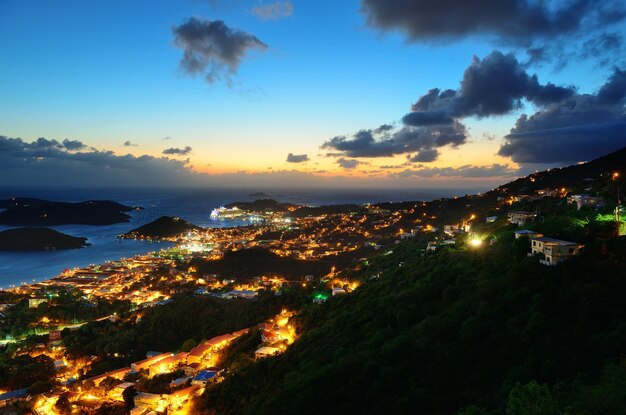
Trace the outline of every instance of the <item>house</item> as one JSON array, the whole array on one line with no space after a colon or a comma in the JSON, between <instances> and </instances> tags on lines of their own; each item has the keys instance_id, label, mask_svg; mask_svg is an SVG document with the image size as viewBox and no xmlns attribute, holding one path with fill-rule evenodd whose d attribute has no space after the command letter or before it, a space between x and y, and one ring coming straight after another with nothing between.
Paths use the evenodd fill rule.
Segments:
<instances>
[{"instance_id":1,"label":"house","mask_svg":"<svg viewBox=\"0 0 626 415\"><path fill-rule=\"evenodd\" d=\"M192 386L172 392L168 397L169 399L169 407L171 411L170 413L174 413L182 409L187 401L192 397L197 395L199 390L202 388L198 385L192 385Z\"/></svg>"},{"instance_id":2,"label":"house","mask_svg":"<svg viewBox=\"0 0 626 415\"><path fill-rule=\"evenodd\" d=\"M136 407L142 407L157 410L161 410L167 407L167 400L162 396L158 394L147 393L143 392L139 392L134 398L134 402Z\"/></svg>"},{"instance_id":3,"label":"house","mask_svg":"<svg viewBox=\"0 0 626 415\"><path fill-rule=\"evenodd\" d=\"M20 389L7 392L0 395L0 407L7 406L23 397L27 396L27 390L25 387L24 389Z\"/></svg>"},{"instance_id":4,"label":"house","mask_svg":"<svg viewBox=\"0 0 626 415\"><path fill-rule=\"evenodd\" d=\"M188 380L192 378L190 376L186 376L184 377L178 378L170 382L170 388L172 389L185 385Z\"/></svg>"},{"instance_id":5,"label":"house","mask_svg":"<svg viewBox=\"0 0 626 415\"><path fill-rule=\"evenodd\" d=\"M170 372L180 364L186 362L187 357L188 353L184 352L181 352L177 354L167 357L156 362L149 366L149 371L151 376Z\"/></svg>"},{"instance_id":6,"label":"house","mask_svg":"<svg viewBox=\"0 0 626 415\"><path fill-rule=\"evenodd\" d=\"M192 382L192 385L205 386L207 383L212 381L216 379L220 372L221 371L211 370L204 370L200 372L193 378Z\"/></svg>"},{"instance_id":7,"label":"house","mask_svg":"<svg viewBox=\"0 0 626 415\"><path fill-rule=\"evenodd\" d=\"M29 298L28 302L29 306L29 308L37 308L40 304L48 302L48 299L46 298Z\"/></svg>"},{"instance_id":8,"label":"house","mask_svg":"<svg viewBox=\"0 0 626 415\"><path fill-rule=\"evenodd\" d=\"M255 358L259 359L262 358L267 357L278 354L280 351L280 349L273 347L267 346L263 346L255 351Z\"/></svg>"},{"instance_id":9,"label":"house","mask_svg":"<svg viewBox=\"0 0 626 415\"><path fill-rule=\"evenodd\" d=\"M161 360L165 359L173 355L169 352L167 353L163 353L131 364L131 372L137 372L143 369L148 369L152 365L156 363Z\"/></svg>"},{"instance_id":10,"label":"house","mask_svg":"<svg viewBox=\"0 0 626 415\"><path fill-rule=\"evenodd\" d=\"M486 223L491 223L495 222L498 218L498 216L489 216L487 217L486 218Z\"/></svg>"},{"instance_id":11,"label":"house","mask_svg":"<svg viewBox=\"0 0 626 415\"><path fill-rule=\"evenodd\" d=\"M572 256L577 254L583 246L582 244L545 237L537 237L531 239L531 251L530 255L539 254L543 254L546 258L539 261L542 265L552 266L564 261Z\"/></svg>"},{"instance_id":12,"label":"house","mask_svg":"<svg viewBox=\"0 0 626 415\"><path fill-rule=\"evenodd\" d=\"M604 200L600 197L594 197L589 195L583 194L579 194L573 195L568 196L567 200L568 204L576 204L579 211L583 206L588 206L593 207L598 206L603 204Z\"/></svg>"},{"instance_id":13,"label":"house","mask_svg":"<svg viewBox=\"0 0 626 415\"><path fill-rule=\"evenodd\" d=\"M455 225L444 225L444 233L446 233L448 235L452 236L463 231L463 228L457 224Z\"/></svg>"},{"instance_id":14,"label":"house","mask_svg":"<svg viewBox=\"0 0 626 415\"><path fill-rule=\"evenodd\" d=\"M529 230L523 229L525 230L516 230L514 233L515 239L519 239L523 237L530 238L542 237L544 235L537 232Z\"/></svg>"},{"instance_id":15,"label":"house","mask_svg":"<svg viewBox=\"0 0 626 415\"><path fill-rule=\"evenodd\" d=\"M101 381L109 377L120 380L122 380L126 374L130 373L131 369L127 367L123 368L112 371L87 379L87 381L93 382L95 386L98 386Z\"/></svg>"},{"instance_id":16,"label":"house","mask_svg":"<svg viewBox=\"0 0 626 415\"><path fill-rule=\"evenodd\" d=\"M123 394L123 393L126 389L135 385L135 383L131 382L123 382L123 383L116 385L113 389L113 395L114 395L118 398L122 398Z\"/></svg>"},{"instance_id":17,"label":"house","mask_svg":"<svg viewBox=\"0 0 626 415\"><path fill-rule=\"evenodd\" d=\"M186 377L192 377L196 375L200 370L202 366L201 365L200 363L196 362L195 363L191 363L186 365L182 367L182 369Z\"/></svg>"},{"instance_id":18,"label":"house","mask_svg":"<svg viewBox=\"0 0 626 415\"><path fill-rule=\"evenodd\" d=\"M535 212L521 211L513 211L508 213L508 222L519 226L525 224L526 222L530 222L534 220L537 216Z\"/></svg>"},{"instance_id":19,"label":"house","mask_svg":"<svg viewBox=\"0 0 626 415\"><path fill-rule=\"evenodd\" d=\"M278 334L272 331L261 330L262 343L270 343L275 342L280 340L280 338Z\"/></svg>"},{"instance_id":20,"label":"house","mask_svg":"<svg viewBox=\"0 0 626 415\"><path fill-rule=\"evenodd\" d=\"M187 364L195 363L199 363L208 355L213 352L222 348L236 338L248 332L248 329L244 329L228 334L218 336L203 342L190 351L187 357Z\"/></svg>"},{"instance_id":21,"label":"house","mask_svg":"<svg viewBox=\"0 0 626 415\"><path fill-rule=\"evenodd\" d=\"M344 289L340 287L333 287L332 290L332 296L344 294L346 293L345 289Z\"/></svg>"}]
</instances>

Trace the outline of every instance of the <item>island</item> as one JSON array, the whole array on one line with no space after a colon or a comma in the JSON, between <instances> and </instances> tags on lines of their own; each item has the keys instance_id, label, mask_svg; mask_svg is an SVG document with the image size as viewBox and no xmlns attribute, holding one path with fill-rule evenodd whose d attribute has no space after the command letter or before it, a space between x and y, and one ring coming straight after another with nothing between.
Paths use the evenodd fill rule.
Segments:
<instances>
[{"instance_id":1,"label":"island","mask_svg":"<svg viewBox=\"0 0 626 415\"><path fill-rule=\"evenodd\" d=\"M128 222L131 217L125 213L140 208L127 206L113 201L103 201L93 200L75 203L52 201L30 198L15 198L0 201L0 208L6 209L0 213L0 225L11 226L52 226L72 224L79 224L100 226L118 223Z\"/></svg>"},{"instance_id":2,"label":"island","mask_svg":"<svg viewBox=\"0 0 626 415\"><path fill-rule=\"evenodd\" d=\"M249 212L263 212L267 211L278 212L284 212L292 210L299 206L294 204L288 203L282 203L277 201L273 199L258 199L252 202L236 202L230 203L224 206L224 207L229 209L236 208Z\"/></svg>"},{"instance_id":3,"label":"island","mask_svg":"<svg viewBox=\"0 0 626 415\"><path fill-rule=\"evenodd\" d=\"M263 192L255 192L257 193L252 193L248 196L255 197L269 197L269 195Z\"/></svg>"},{"instance_id":4,"label":"island","mask_svg":"<svg viewBox=\"0 0 626 415\"><path fill-rule=\"evenodd\" d=\"M69 249L81 248L90 245L86 242L87 238L68 235L49 228L35 227L20 228L11 229L0 232L0 251L43 251Z\"/></svg>"},{"instance_id":5,"label":"island","mask_svg":"<svg viewBox=\"0 0 626 415\"><path fill-rule=\"evenodd\" d=\"M185 220L178 217L163 216L149 223L139 227L119 236L119 238L126 239L161 239L174 237L186 232L193 230L203 229Z\"/></svg>"}]
</instances>

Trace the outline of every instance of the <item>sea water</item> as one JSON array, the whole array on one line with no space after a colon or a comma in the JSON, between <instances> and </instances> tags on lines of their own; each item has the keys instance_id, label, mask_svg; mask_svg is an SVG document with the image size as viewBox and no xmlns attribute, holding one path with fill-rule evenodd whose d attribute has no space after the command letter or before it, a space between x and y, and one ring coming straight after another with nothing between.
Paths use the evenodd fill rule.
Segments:
<instances>
[{"instance_id":1,"label":"sea water","mask_svg":"<svg viewBox=\"0 0 626 415\"><path fill-rule=\"evenodd\" d=\"M472 193L466 189L424 190L414 189L389 190L372 190L284 189L276 190L254 189L73 189L28 188L24 189L0 189L0 199L15 197L33 197L49 200L75 202L90 200L113 200L129 206L138 206L144 209L128 212L131 217L128 222L104 226L76 225L52 226L56 230L73 236L86 237L90 246L79 249L37 252L0 252L0 288L43 280L57 276L66 269L97 264L159 250L172 245L166 242L153 243L119 238L116 237L164 215L180 217L196 225L206 227L226 227L244 225L248 223L238 219L224 220L210 220L211 209L236 201L251 201L261 198L270 198L283 202L307 205L319 205L353 203L371 203L387 201L428 200ZM251 196L261 191L268 196ZM0 231L11 227L0 227Z\"/></svg>"}]
</instances>

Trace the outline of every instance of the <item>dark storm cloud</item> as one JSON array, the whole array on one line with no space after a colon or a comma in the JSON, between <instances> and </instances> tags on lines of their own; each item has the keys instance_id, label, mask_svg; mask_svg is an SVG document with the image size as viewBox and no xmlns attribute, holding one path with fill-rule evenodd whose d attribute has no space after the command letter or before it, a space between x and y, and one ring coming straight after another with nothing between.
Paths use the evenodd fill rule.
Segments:
<instances>
[{"instance_id":1,"label":"dark storm cloud","mask_svg":"<svg viewBox=\"0 0 626 415\"><path fill-rule=\"evenodd\" d=\"M60 143L56 140L41 138L33 142L27 142L19 138L0 137L0 186L38 185L90 186L149 185L166 185L193 184L198 182L198 176L189 169L183 162L163 157L159 158L144 155L137 157L129 155L119 156L109 151L98 151L84 145L80 148L89 151L77 151L77 142Z\"/></svg>"},{"instance_id":2,"label":"dark storm cloud","mask_svg":"<svg viewBox=\"0 0 626 415\"><path fill-rule=\"evenodd\" d=\"M322 148L335 150L344 156L353 158L374 157L386 157L414 152L427 150L432 154L432 149L448 145L455 147L465 143L467 139L467 133L465 125L455 120L451 125L447 125L415 128L411 127L404 127L393 132L387 131L382 134L375 132L379 130L361 130L351 137L341 136L334 137L323 144Z\"/></svg>"},{"instance_id":3,"label":"dark storm cloud","mask_svg":"<svg viewBox=\"0 0 626 415\"><path fill-rule=\"evenodd\" d=\"M436 149L424 149L420 151L414 157L410 158L411 163L412 162L430 162L435 161L438 157L440 152Z\"/></svg>"},{"instance_id":4,"label":"dark storm cloud","mask_svg":"<svg viewBox=\"0 0 626 415\"><path fill-rule=\"evenodd\" d=\"M611 30L626 19L626 4L621 0L549 0L545 1L529 0L482 0L478 1L446 0L360 0L368 26L384 31L401 32L411 42L445 43L470 37L484 38L498 44L526 50L529 56L528 64L541 64L549 61L558 70L571 62L573 57L593 60L601 64L615 61L619 51L623 52L621 34Z\"/></svg>"},{"instance_id":5,"label":"dark storm cloud","mask_svg":"<svg viewBox=\"0 0 626 415\"><path fill-rule=\"evenodd\" d=\"M537 38L553 38L580 30L586 23L605 24L613 23L616 18L615 14L620 13L623 8L617 0L601 2L589 0L575 0L556 2L525 0L483 0L476 2L453 0L361 0L362 8L369 26L384 30L396 30L402 32L412 41L447 41L474 35L483 35L495 37L500 41L516 44L526 44Z\"/></svg>"},{"instance_id":6,"label":"dark storm cloud","mask_svg":"<svg viewBox=\"0 0 626 415\"><path fill-rule=\"evenodd\" d=\"M187 146L183 148L169 148L162 151L162 154L169 155L173 155L182 156L190 154L192 152L192 148L189 146Z\"/></svg>"},{"instance_id":7,"label":"dark storm cloud","mask_svg":"<svg viewBox=\"0 0 626 415\"><path fill-rule=\"evenodd\" d=\"M229 81L236 72L246 54L251 50L267 50L267 45L251 34L243 31L226 26L222 20L209 21L191 17L186 22L173 28L174 40L174 45L183 50L183 56L180 62L180 67L187 73L191 75L204 74L207 81L212 83L222 78Z\"/></svg>"},{"instance_id":8,"label":"dark storm cloud","mask_svg":"<svg viewBox=\"0 0 626 415\"><path fill-rule=\"evenodd\" d=\"M513 129L505 138L505 142L498 151L500 155L510 157L517 163L570 163L589 160L624 147L626 143L626 115L624 106L626 102L626 71L615 69L612 75L596 94L577 94L567 99L550 105L529 116L525 114L519 117Z\"/></svg>"},{"instance_id":9,"label":"dark storm cloud","mask_svg":"<svg viewBox=\"0 0 626 415\"><path fill-rule=\"evenodd\" d=\"M278 1L253 7L251 11L253 15L262 20L278 20L290 16L293 12L293 5L290 0L281 0L283 1Z\"/></svg>"},{"instance_id":10,"label":"dark storm cloud","mask_svg":"<svg viewBox=\"0 0 626 415\"><path fill-rule=\"evenodd\" d=\"M286 161L290 163L300 163L305 162L310 160L307 154L304 154L296 155L292 153L289 153L287 157Z\"/></svg>"},{"instance_id":11,"label":"dark storm cloud","mask_svg":"<svg viewBox=\"0 0 626 415\"><path fill-rule=\"evenodd\" d=\"M136 144L135 144L129 141L125 141L123 144L124 146L129 147L135 147L138 145Z\"/></svg>"},{"instance_id":12,"label":"dark storm cloud","mask_svg":"<svg viewBox=\"0 0 626 415\"><path fill-rule=\"evenodd\" d=\"M448 124L452 123L454 118L462 118L470 116L483 117L502 115L507 114L522 107L522 99L526 99L537 105L545 105L565 99L575 94L574 88L557 86L550 83L544 85L540 84L536 75L529 75L522 64L511 54L504 54L499 51L495 51L481 60L475 56L469 67L465 70L459 90L441 90L434 88L420 98L412 107L412 112L403 117L403 121L406 125L420 126Z\"/></svg>"}]
</instances>

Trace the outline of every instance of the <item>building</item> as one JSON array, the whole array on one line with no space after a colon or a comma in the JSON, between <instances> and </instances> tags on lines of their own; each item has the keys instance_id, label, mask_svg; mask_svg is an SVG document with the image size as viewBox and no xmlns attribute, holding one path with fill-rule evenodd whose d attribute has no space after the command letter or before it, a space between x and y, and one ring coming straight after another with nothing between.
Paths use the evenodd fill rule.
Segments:
<instances>
[{"instance_id":1,"label":"building","mask_svg":"<svg viewBox=\"0 0 626 415\"><path fill-rule=\"evenodd\" d=\"M567 200L568 204L576 204L579 211L583 206L588 206L593 207L598 206L603 204L604 200L600 197L596 197L584 194L579 194L573 195L568 196Z\"/></svg>"},{"instance_id":2,"label":"building","mask_svg":"<svg viewBox=\"0 0 626 415\"><path fill-rule=\"evenodd\" d=\"M112 371L87 379L87 381L93 382L95 386L98 386L101 381L109 377L116 379L121 380L125 377L125 375L131 372L131 369L127 367Z\"/></svg>"},{"instance_id":3,"label":"building","mask_svg":"<svg viewBox=\"0 0 626 415\"><path fill-rule=\"evenodd\" d=\"M46 298L29 298L28 302L29 304L29 308L37 308L40 304L48 302L48 299Z\"/></svg>"},{"instance_id":4,"label":"building","mask_svg":"<svg viewBox=\"0 0 626 415\"><path fill-rule=\"evenodd\" d=\"M214 381L217 377L219 373L219 371L215 370L204 370L200 372L193 378L192 382L192 385L204 386L209 382L210 382Z\"/></svg>"},{"instance_id":5,"label":"building","mask_svg":"<svg viewBox=\"0 0 626 415\"><path fill-rule=\"evenodd\" d=\"M535 212L521 211L513 211L508 213L508 222L514 224L518 225L522 225L528 222L534 221L537 215Z\"/></svg>"},{"instance_id":6,"label":"building","mask_svg":"<svg viewBox=\"0 0 626 415\"><path fill-rule=\"evenodd\" d=\"M150 366L162 360L172 356L172 353L168 352L169 353L163 353L131 364L131 368L132 372L137 372L143 369L149 369Z\"/></svg>"},{"instance_id":7,"label":"building","mask_svg":"<svg viewBox=\"0 0 626 415\"><path fill-rule=\"evenodd\" d=\"M172 371L179 365L186 362L187 356L188 354L185 352L180 352L180 353L167 357L156 362L149 366L149 372L151 376L159 374L167 373Z\"/></svg>"},{"instance_id":8,"label":"building","mask_svg":"<svg viewBox=\"0 0 626 415\"><path fill-rule=\"evenodd\" d=\"M346 293L345 289L341 287L333 287L332 290L332 296L334 296L344 294Z\"/></svg>"},{"instance_id":9,"label":"building","mask_svg":"<svg viewBox=\"0 0 626 415\"><path fill-rule=\"evenodd\" d=\"M582 244L545 237L537 237L531 239L531 255L538 254L543 254L545 258L539 261L541 264L549 266L556 265L566 260L572 256L577 254L583 246Z\"/></svg>"},{"instance_id":10,"label":"building","mask_svg":"<svg viewBox=\"0 0 626 415\"><path fill-rule=\"evenodd\" d=\"M523 237L530 238L534 238L541 237L544 235L542 234L534 231L523 229L525 230L518 230L514 232L515 239L519 239Z\"/></svg>"},{"instance_id":11,"label":"building","mask_svg":"<svg viewBox=\"0 0 626 415\"><path fill-rule=\"evenodd\" d=\"M491 223L495 222L498 218L498 216L489 216L487 217L486 218L486 223Z\"/></svg>"},{"instance_id":12,"label":"building","mask_svg":"<svg viewBox=\"0 0 626 415\"><path fill-rule=\"evenodd\" d=\"M255 358L259 359L262 358L272 356L278 354L280 351L280 349L273 347L267 346L263 346L255 351Z\"/></svg>"}]
</instances>

